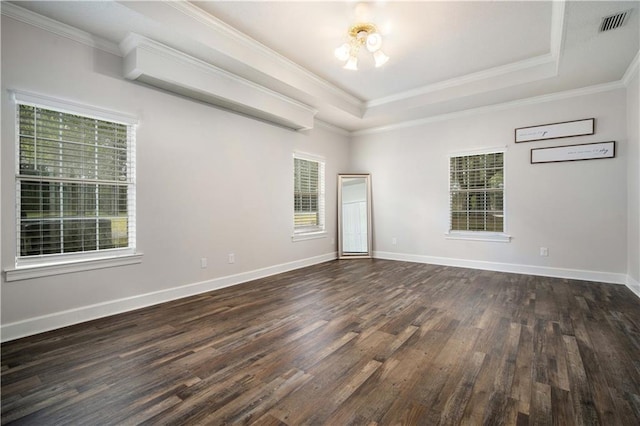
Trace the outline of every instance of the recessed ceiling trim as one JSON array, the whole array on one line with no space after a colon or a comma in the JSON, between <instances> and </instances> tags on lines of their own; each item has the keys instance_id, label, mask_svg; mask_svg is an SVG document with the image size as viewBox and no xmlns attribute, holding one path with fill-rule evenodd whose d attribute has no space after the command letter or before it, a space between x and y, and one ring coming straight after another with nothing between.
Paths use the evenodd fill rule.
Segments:
<instances>
[{"instance_id":1,"label":"recessed ceiling trim","mask_svg":"<svg viewBox=\"0 0 640 426\"><path fill-rule=\"evenodd\" d=\"M378 107L385 104L399 102L458 86L468 85L473 83L484 82L499 77L548 64L553 64L555 71L554 75L557 75L564 37L564 25L566 10L564 0L552 3L549 53L535 57L485 70L413 89L385 97L376 99L366 102L366 108ZM540 78L549 78L548 73L544 73ZM534 77L533 80L539 79Z\"/></svg>"},{"instance_id":2,"label":"recessed ceiling trim","mask_svg":"<svg viewBox=\"0 0 640 426\"><path fill-rule=\"evenodd\" d=\"M520 61L420 87L397 94L364 102L348 92L310 72L189 2L123 2L117 2L145 20L147 26L167 30L168 34L178 35L175 47L182 47L202 61L234 73L240 78L317 109L320 119L350 129L376 129L385 127L370 127L387 123L406 123L408 117L418 118L430 114L439 114L441 104L450 111L474 105L481 109L479 99L484 95L491 103L492 95L500 93L501 88L532 82L544 86L540 79L557 75L559 62L566 49L574 49L571 45L566 46L565 33L572 30L574 8L564 1L550 2L550 30L549 53ZM122 56L116 44L10 3L2 2L2 15L91 47ZM618 83L628 84L639 70L637 54L622 77L622 69L612 78L623 78ZM592 31L599 20L606 12L592 16ZM173 40L168 35L163 41L172 46ZM633 19L627 23L637 23L632 14ZM143 34L145 26L139 25ZM574 57L566 57L567 63ZM223 62L216 62L221 57ZM545 22L549 22L547 14ZM358 132L367 130L352 130Z\"/></svg>"},{"instance_id":3,"label":"recessed ceiling trim","mask_svg":"<svg viewBox=\"0 0 640 426\"><path fill-rule=\"evenodd\" d=\"M352 136L376 134L399 129L410 128L434 122L438 122L486 113L505 110L523 106L538 104L611 91L624 89L625 85L622 80L618 81L559 92L515 100L492 105L483 106L444 114L430 116L425 118L400 122L388 125L364 129L350 132Z\"/></svg>"},{"instance_id":4,"label":"recessed ceiling trim","mask_svg":"<svg viewBox=\"0 0 640 426\"><path fill-rule=\"evenodd\" d=\"M171 1L166 4L179 11L190 18L199 22L220 33L232 40L243 45L248 48L259 53L263 56L276 61L278 65L302 74L331 93L356 106L361 107L363 101L355 96L339 88L259 42L199 8L191 3L183 1Z\"/></svg>"},{"instance_id":5,"label":"recessed ceiling trim","mask_svg":"<svg viewBox=\"0 0 640 426\"><path fill-rule=\"evenodd\" d=\"M377 107L385 104L408 100L408 99L461 86L480 82L497 77L501 77L555 62L554 58L549 54L545 54L540 56L474 73L436 83L416 89L413 89L386 97L370 101L365 104L367 108Z\"/></svg>"},{"instance_id":6,"label":"recessed ceiling trim","mask_svg":"<svg viewBox=\"0 0 640 426\"><path fill-rule=\"evenodd\" d=\"M622 78L622 82L627 86L628 86L633 78L638 72L640 68L640 49L626 70Z\"/></svg>"},{"instance_id":7,"label":"recessed ceiling trim","mask_svg":"<svg viewBox=\"0 0 640 426\"><path fill-rule=\"evenodd\" d=\"M347 136L347 137L351 135L351 132L340 127L334 125L325 121L321 120L316 117L314 120L315 125L314 128L323 128L343 136Z\"/></svg>"},{"instance_id":8,"label":"recessed ceiling trim","mask_svg":"<svg viewBox=\"0 0 640 426\"><path fill-rule=\"evenodd\" d=\"M193 57L138 34L129 34L121 44L124 55L124 74L127 79L140 81L171 92L270 122L296 130L308 130L313 128L314 118L317 110L290 98Z\"/></svg>"},{"instance_id":9,"label":"recessed ceiling trim","mask_svg":"<svg viewBox=\"0 0 640 426\"><path fill-rule=\"evenodd\" d=\"M80 43L112 54L118 56L122 56L119 49L118 45L109 41L93 35L89 33L47 17L43 16L11 3L1 2L1 14L27 24Z\"/></svg>"},{"instance_id":10,"label":"recessed ceiling trim","mask_svg":"<svg viewBox=\"0 0 640 426\"><path fill-rule=\"evenodd\" d=\"M561 1L553 1L551 6L552 8L550 41L550 52L553 58L558 59L561 54L564 41L564 37L566 13L565 0Z\"/></svg>"}]
</instances>

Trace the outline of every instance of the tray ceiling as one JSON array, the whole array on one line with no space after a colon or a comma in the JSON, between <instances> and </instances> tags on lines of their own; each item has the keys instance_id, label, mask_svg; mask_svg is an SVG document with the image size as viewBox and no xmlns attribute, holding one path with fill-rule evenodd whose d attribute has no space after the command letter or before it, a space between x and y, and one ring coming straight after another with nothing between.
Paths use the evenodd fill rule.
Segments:
<instances>
[{"instance_id":1,"label":"tray ceiling","mask_svg":"<svg viewBox=\"0 0 640 426\"><path fill-rule=\"evenodd\" d=\"M639 45L638 2L599 2L581 1L559 2L407 2L395 1L363 3L347 2L273 2L269 1L159 2L98 1L84 2L36 2L22 1L12 5L3 4L3 13L28 22L27 10L88 33L100 41L100 46L118 54L118 46L131 32L146 37L316 109L319 119L351 131L383 126L547 94L618 82L637 59ZM384 51L392 58L382 68L376 68L362 56L360 71L346 71L333 56L333 50L346 40L347 26L360 21L374 21L384 36ZM602 33L598 31L602 17L625 10L632 10L624 27Z\"/></svg>"}]
</instances>

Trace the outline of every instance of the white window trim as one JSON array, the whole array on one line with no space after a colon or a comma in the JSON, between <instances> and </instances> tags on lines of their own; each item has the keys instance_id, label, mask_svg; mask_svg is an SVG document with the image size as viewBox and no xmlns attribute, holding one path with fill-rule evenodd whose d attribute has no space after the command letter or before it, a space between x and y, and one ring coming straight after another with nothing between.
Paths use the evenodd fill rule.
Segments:
<instances>
[{"instance_id":1,"label":"white window trim","mask_svg":"<svg viewBox=\"0 0 640 426\"><path fill-rule=\"evenodd\" d=\"M308 232L302 233L303 232L295 233L291 238L293 242L309 240L316 239L325 238L329 235L327 231L316 231L312 232Z\"/></svg>"},{"instance_id":2,"label":"white window trim","mask_svg":"<svg viewBox=\"0 0 640 426\"><path fill-rule=\"evenodd\" d=\"M71 114L79 114L90 118L114 122L122 124L134 126L138 124L138 119L134 116L120 113L66 100L62 100L46 96L18 90L9 90L15 103L45 108L52 108L61 112Z\"/></svg>"},{"instance_id":3,"label":"white window trim","mask_svg":"<svg viewBox=\"0 0 640 426\"><path fill-rule=\"evenodd\" d=\"M292 242L303 241L328 237L328 233L326 230L326 160L323 156L297 151L293 153L293 159L300 159L309 161L320 162L323 166L323 170L321 186L322 190L321 192L323 209L321 219L321 229L316 228L308 230L303 230L295 231L295 226L292 222L292 234L291 238Z\"/></svg>"},{"instance_id":4,"label":"white window trim","mask_svg":"<svg viewBox=\"0 0 640 426\"><path fill-rule=\"evenodd\" d=\"M63 274L107 268L136 264L142 263L143 253L125 253L115 250L108 254L98 257L79 259L64 261L35 264L27 266L23 265L5 269L5 279L7 282L30 279Z\"/></svg>"},{"instance_id":5,"label":"white window trim","mask_svg":"<svg viewBox=\"0 0 640 426\"><path fill-rule=\"evenodd\" d=\"M512 237L505 233L501 233L481 231L450 231L444 234L446 239L457 240L481 241L488 242L502 242L506 243L510 242Z\"/></svg>"},{"instance_id":6,"label":"white window trim","mask_svg":"<svg viewBox=\"0 0 640 426\"><path fill-rule=\"evenodd\" d=\"M143 254L136 251L136 197L134 184L129 207L134 213L134 226L130 236L131 247L80 253L57 254L27 257L18 257L16 252L15 267L4 269L6 282L105 268L135 264L141 263ZM14 102L14 118L18 104L56 110L64 113L80 115L95 119L109 121L130 126L133 133L129 149L131 155L132 171L132 179L136 183L135 150L135 127L138 123L137 117L96 107L19 90L8 90ZM14 138L17 140L19 126L16 122ZM17 165L18 147L14 155L16 159L16 171ZM16 241L20 237L16 234Z\"/></svg>"},{"instance_id":7,"label":"white window trim","mask_svg":"<svg viewBox=\"0 0 640 426\"><path fill-rule=\"evenodd\" d=\"M487 242L497 242L508 243L513 239L511 235L507 234L507 198L503 197L503 232L471 231L463 231L451 230L451 206L450 202L451 190L451 158L455 157L477 155L496 153L503 153L503 194L507 195L507 163L506 159L507 155L507 146L502 147L486 148L450 153L447 158L448 166L447 192L448 206L448 226L449 230L444 234L446 239L455 240L461 240Z\"/></svg>"}]
</instances>

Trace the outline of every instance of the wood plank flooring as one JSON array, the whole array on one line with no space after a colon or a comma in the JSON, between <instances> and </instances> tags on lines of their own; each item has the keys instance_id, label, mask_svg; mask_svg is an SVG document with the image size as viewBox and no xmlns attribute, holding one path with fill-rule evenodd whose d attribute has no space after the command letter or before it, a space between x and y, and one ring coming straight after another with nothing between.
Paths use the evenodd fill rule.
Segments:
<instances>
[{"instance_id":1,"label":"wood plank flooring","mask_svg":"<svg viewBox=\"0 0 640 426\"><path fill-rule=\"evenodd\" d=\"M193 424L320 425L379 425L402 424L429 425L636 425L640 424L640 299L623 286L381 260L334 261L221 290L2 344L2 424L63 425Z\"/></svg>"}]
</instances>

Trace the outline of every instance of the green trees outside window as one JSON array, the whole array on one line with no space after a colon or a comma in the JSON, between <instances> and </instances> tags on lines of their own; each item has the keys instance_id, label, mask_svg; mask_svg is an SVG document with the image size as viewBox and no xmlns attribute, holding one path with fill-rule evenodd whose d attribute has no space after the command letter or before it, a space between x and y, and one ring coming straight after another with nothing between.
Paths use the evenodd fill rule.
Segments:
<instances>
[{"instance_id":1,"label":"green trees outside window","mask_svg":"<svg viewBox=\"0 0 640 426\"><path fill-rule=\"evenodd\" d=\"M323 230L324 224L324 163L317 161L294 157L294 231L299 233L302 232L311 232Z\"/></svg>"},{"instance_id":2,"label":"green trees outside window","mask_svg":"<svg viewBox=\"0 0 640 426\"><path fill-rule=\"evenodd\" d=\"M450 227L452 231L473 231L504 232L504 152L499 152L485 154L450 157Z\"/></svg>"},{"instance_id":3,"label":"green trees outside window","mask_svg":"<svg viewBox=\"0 0 640 426\"><path fill-rule=\"evenodd\" d=\"M129 142L129 130L127 125L21 104L18 107L18 123L19 137L17 186L19 245L19 257L91 251L129 247L130 196L133 182Z\"/></svg>"}]
</instances>

